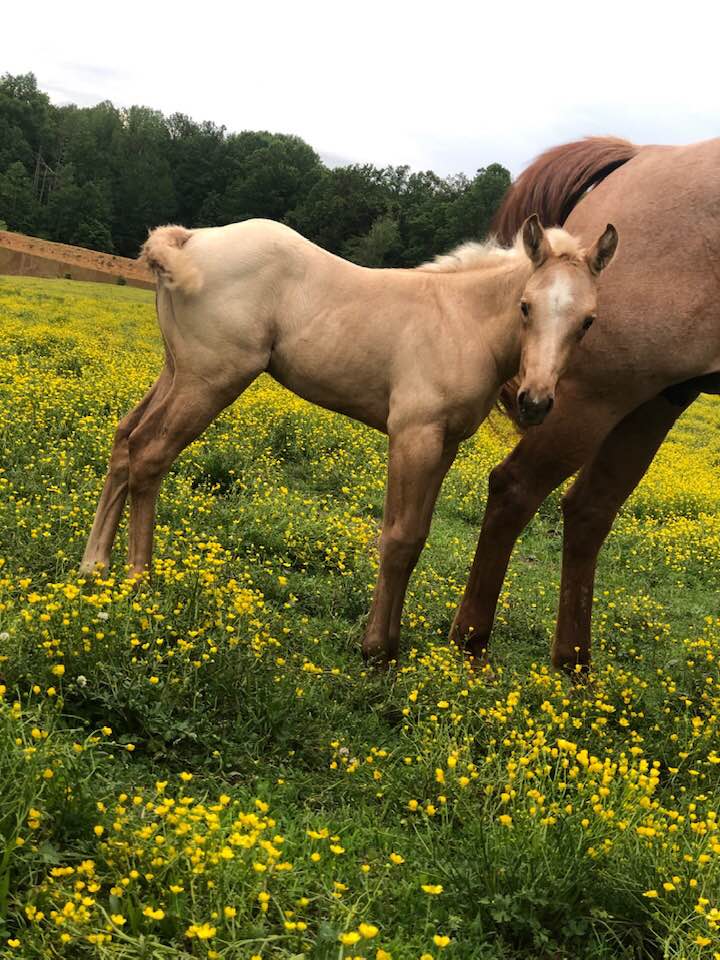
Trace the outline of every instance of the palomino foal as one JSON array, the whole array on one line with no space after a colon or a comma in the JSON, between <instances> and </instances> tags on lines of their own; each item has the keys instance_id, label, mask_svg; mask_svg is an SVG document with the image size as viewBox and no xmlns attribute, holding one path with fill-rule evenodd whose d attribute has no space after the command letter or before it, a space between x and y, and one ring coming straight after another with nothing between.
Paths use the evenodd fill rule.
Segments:
<instances>
[{"instance_id":1,"label":"palomino foal","mask_svg":"<svg viewBox=\"0 0 720 960\"><path fill-rule=\"evenodd\" d=\"M570 234L558 229L544 230L534 215L525 222L512 249L470 243L417 269L367 269L335 257L279 223L259 219L223 227L192 230L170 225L152 231L141 256L157 275L157 312L165 346L165 367L147 396L118 424L107 477L80 570L86 574L108 563L128 490L130 495L129 562L133 575L150 568L156 501L161 481L180 452L263 371L305 399L363 422L389 435L389 467L380 551L380 570L363 646L366 657L393 659L398 651L401 615L407 584L427 536L436 497L461 441L473 434L492 408L502 383L520 372L520 415L528 426L542 421L552 406L555 387L572 350L592 321L596 307L595 278L614 255L618 235L610 225L587 254Z\"/></svg>"}]
</instances>

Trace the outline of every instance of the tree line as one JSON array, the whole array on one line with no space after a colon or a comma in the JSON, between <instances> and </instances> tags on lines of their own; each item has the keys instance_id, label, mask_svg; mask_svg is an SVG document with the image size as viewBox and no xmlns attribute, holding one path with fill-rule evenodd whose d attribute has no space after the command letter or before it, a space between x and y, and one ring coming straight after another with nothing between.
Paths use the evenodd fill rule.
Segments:
<instances>
[{"instance_id":1,"label":"tree line","mask_svg":"<svg viewBox=\"0 0 720 960\"><path fill-rule=\"evenodd\" d=\"M32 73L0 77L0 217L7 229L134 258L150 227L175 221L190 227L220 225L254 217L266 217L283 221L328 250L369 266L413 266L465 240L483 236L510 182L509 172L498 163L479 169L473 178L461 174L443 178L431 171L413 172L406 166L377 167L368 163L328 167L313 148L297 136L259 131L232 133L210 121L198 122L179 112L168 116L144 106L119 108L107 101L85 108L74 105L54 106Z\"/></svg>"}]
</instances>

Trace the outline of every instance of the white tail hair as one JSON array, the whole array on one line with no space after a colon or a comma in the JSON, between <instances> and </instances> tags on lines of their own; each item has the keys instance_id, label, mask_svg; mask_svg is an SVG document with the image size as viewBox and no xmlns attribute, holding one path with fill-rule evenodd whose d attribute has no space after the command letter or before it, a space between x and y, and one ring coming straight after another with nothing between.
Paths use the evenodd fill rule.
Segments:
<instances>
[{"instance_id":1,"label":"white tail hair","mask_svg":"<svg viewBox=\"0 0 720 960\"><path fill-rule=\"evenodd\" d=\"M152 230L142 248L139 258L169 289L176 289L187 295L198 293L202 286L202 275L184 248L194 231L178 225L167 225Z\"/></svg>"}]
</instances>

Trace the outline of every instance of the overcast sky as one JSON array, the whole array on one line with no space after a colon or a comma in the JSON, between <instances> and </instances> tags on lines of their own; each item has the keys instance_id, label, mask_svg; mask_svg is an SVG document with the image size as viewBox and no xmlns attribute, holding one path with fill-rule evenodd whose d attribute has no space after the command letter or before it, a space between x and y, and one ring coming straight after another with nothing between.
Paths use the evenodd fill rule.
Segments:
<instances>
[{"instance_id":1,"label":"overcast sky","mask_svg":"<svg viewBox=\"0 0 720 960\"><path fill-rule=\"evenodd\" d=\"M169 113L177 111L225 125L228 130L258 129L299 134L329 160L403 164L444 174L462 171L471 174L479 167L498 160L516 174L544 147L589 134L616 134L641 142L683 143L720 134L720 11L716 2L555 2L547 0L484 3L354 0L255 0L176 2L21 2L3 4L0 71L33 72L54 102L89 105L108 98L118 105L144 104Z\"/></svg>"}]
</instances>

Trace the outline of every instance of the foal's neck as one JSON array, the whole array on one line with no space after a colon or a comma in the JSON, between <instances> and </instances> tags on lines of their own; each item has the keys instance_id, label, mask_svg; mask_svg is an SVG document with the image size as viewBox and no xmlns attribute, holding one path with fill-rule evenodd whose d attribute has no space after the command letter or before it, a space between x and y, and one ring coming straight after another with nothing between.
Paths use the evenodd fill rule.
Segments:
<instances>
[{"instance_id":1,"label":"foal's neck","mask_svg":"<svg viewBox=\"0 0 720 960\"><path fill-rule=\"evenodd\" d=\"M500 385L518 373L520 361L522 322L519 302L532 271L532 265L525 257L509 258L506 262L468 271L464 275L466 281L465 292L470 312L495 360Z\"/></svg>"}]
</instances>

